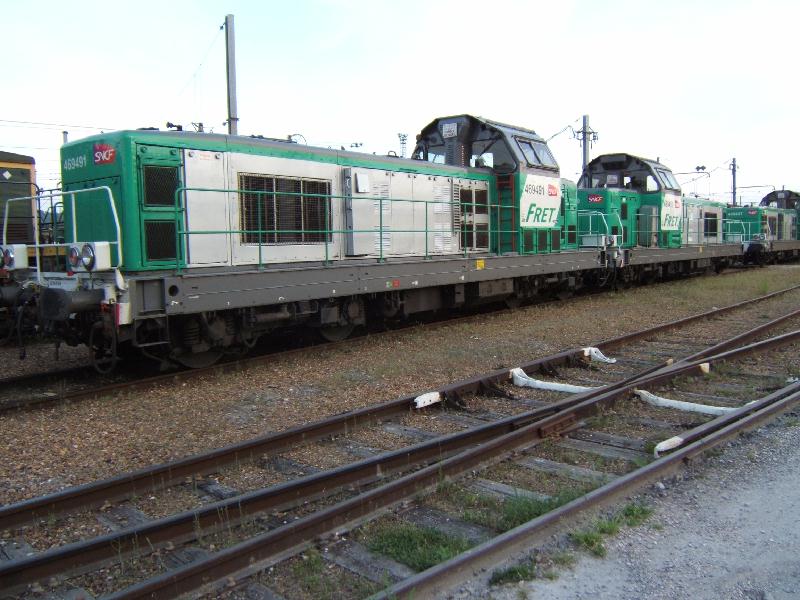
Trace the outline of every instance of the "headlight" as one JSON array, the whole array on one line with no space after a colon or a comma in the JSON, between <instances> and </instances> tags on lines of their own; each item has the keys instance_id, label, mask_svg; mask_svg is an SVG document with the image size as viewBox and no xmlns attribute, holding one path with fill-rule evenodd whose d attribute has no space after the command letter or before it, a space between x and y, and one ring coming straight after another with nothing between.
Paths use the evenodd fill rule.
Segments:
<instances>
[{"instance_id":1,"label":"headlight","mask_svg":"<svg viewBox=\"0 0 800 600\"><path fill-rule=\"evenodd\" d=\"M77 246L72 246L69 251L68 260L69 265L73 270L79 267L81 262L81 253Z\"/></svg>"},{"instance_id":2,"label":"headlight","mask_svg":"<svg viewBox=\"0 0 800 600\"><path fill-rule=\"evenodd\" d=\"M85 244L82 249L80 259L85 269L89 272L94 267L95 261L95 256L94 251L90 244Z\"/></svg>"},{"instance_id":3,"label":"headlight","mask_svg":"<svg viewBox=\"0 0 800 600\"><path fill-rule=\"evenodd\" d=\"M2 256L3 266L7 268L13 267L14 263L14 253L12 248L7 248L3 250Z\"/></svg>"}]
</instances>

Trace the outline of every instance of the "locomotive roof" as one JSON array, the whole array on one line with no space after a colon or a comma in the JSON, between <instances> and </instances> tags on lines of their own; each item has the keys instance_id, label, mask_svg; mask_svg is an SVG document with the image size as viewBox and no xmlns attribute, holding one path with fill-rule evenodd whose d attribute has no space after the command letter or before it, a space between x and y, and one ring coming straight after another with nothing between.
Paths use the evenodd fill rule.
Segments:
<instances>
[{"instance_id":1,"label":"locomotive roof","mask_svg":"<svg viewBox=\"0 0 800 600\"><path fill-rule=\"evenodd\" d=\"M465 119L479 123L488 128L497 130L502 133L507 137L519 136L538 141L545 141L533 130L507 124L477 116L462 114L436 118L421 130L421 133L416 137L420 138L433 131L438 131L438 124L441 122L456 119Z\"/></svg>"},{"instance_id":2,"label":"locomotive roof","mask_svg":"<svg viewBox=\"0 0 800 600\"><path fill-rule=\"evenodd\" d=\"M0 162L14 163L23 164L35 164L34 157L4 151L0 151Z\"/></svg>"},{"instance_id":3,"label":"locomotive roof","mask_svg":"<svg viewBox=\"0 0 800 600\"><path fill-rule=\"evenodd\" d=\"M671 171L671 169L658 161L626 153L603 154L592 160L585 168L590 171L619 170L626 170L643 166L646 166L653 170L657 168Z\"/></svg>"},{"instance_id":4,"label":"locomotive roof","mask_svg":"<svg viewBox=\"0 0 800 600\"><path fill-rule=\"evenodd\" d=\"M419 161L388 155L381 155L341 149L325 148L299 144L289 140L259 136L231 135L219 133L205 133L144 128L133 130L121 130L99 134L72 141L62 147L62 153L69 153L70 149L94 143L105 143L122 138L128 138L144 144L162 145L171 147L225 152L232 151L255 152L262 151L295 158L311 158L328 162L355 165L366 163L375 168L392 168L398 170L441 173L449 176L462 177L467 175L481 178L485 176L464 168L440 164L424 164Z\"/></svg>"},{"instance_id":5,"label":"locomotive roof","mask_svg":"<svg viewBox=\"0 0 800 600\"><path fill-rule=\"evenodd\" d=\"M800 208L800 194L791 190L775 190L764 196L760 203L760 207L769 206L774 203L778 208L786 208L791 209L796 208Z\"/></svg>"}]
</instances>

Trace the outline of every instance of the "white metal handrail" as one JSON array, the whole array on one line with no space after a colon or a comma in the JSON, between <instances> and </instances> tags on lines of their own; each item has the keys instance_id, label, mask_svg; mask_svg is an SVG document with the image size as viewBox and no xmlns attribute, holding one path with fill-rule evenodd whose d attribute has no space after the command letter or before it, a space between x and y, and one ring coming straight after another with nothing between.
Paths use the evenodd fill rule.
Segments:
<instances>
[{"instance_id":1,"label":"white metal handrail","mask_svg":"<svg viewBox=\"0 0 800 600\"><path fill-rule=\"evenodd\" d=\"M599 211L579 210L578 213L578 217L583 216L589 216L589 228L588 233L591 234L593 233L592 222L592 217L597 215L605 228L605 234L610 236L610 228L605 218L605 214ZM620 219L620 228L622 225Z\"/></svg>"},{"instance_id":2,"label":"white metal handrail","mask_svg":"<svg viewBox=\"0 0 800 600\"><path fill-rule=\"evenodd\" d=\"M78 242L77 235L76 200L76 195L92 192L105 192L114 222L117 240L108 242L117 246L118 257L116 270L122 265L122 248L121 225L111 189L107 185L78 190L50 192L41 196L31 196L8 199L5 208L2 239L3 245L7 245L7 229L11 202L36 201L37 210L38 212L38 202L43 197L55 198L69 196L72 215L72 235L73 243ZM35 249L36 255L36 262L37 280L41 282L41 263L39 249L47 247L65 247L69 245L65 243L40 244L39 239L39 219L37 214L34 218L34 241L32 245Z\"/></svg>"}]
</instances>

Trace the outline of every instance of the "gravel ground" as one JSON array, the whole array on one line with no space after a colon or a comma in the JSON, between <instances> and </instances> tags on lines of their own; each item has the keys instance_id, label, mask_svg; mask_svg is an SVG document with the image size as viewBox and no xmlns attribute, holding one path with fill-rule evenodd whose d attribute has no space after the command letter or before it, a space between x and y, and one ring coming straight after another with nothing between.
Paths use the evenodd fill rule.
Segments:
<instances>
[{"instance_id":1,"label":"gravel ground","mask_svg":"<svg viewBox=\"0 0 800 600\"><path fill-rule=\"evenodd\" d=\"M166 461L410 393L419 392L493 368L513 366L525 360L758 295L800 282L800 267L779 266L720 277L697 278L486 315L436 328L415 328L380 337L365 337L339 349L311 348L305 353L276 358L272 363L256 369L214 377L201 377L177 386L166 385L144 393L125 395L6 416L0 423L0 503L9 503L154 463ZM800 292L793 292L777 302L797 305ZM13 349L1 349L0 359Z\"/></svg>"},{"instance_id":2,"label":"gravel ground","mask_svg":"<svg viewBox=\"0 0 800 600\"><path fill-rule=\"evenodd\" d=\"M456 598L492 598L496 600L519 600L524 598L622 600L666 600L696 598L707 600L786 600L800 597L800 468L800 420L795 412L730 444L723 451L694 465L678 480L655 487L645 500L656 510L646 523L607 540L608 555L600 560L583 553L572 569L560 570L556 580L536 580L489 588L481 581L470 582L452 595Z\"/></svg>"}]
</instances>

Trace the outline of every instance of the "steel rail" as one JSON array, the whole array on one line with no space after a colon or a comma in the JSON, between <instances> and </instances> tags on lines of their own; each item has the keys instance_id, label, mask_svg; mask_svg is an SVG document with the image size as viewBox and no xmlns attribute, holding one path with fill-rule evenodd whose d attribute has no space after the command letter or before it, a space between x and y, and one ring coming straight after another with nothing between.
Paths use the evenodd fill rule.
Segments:
<instances>
[{"instance_id":1,"label":"steel rail","mask_svg":"<svg viewBox=\"0 0 800 600\"><path fill-rule=\"evenodd\" d=\"M165 488L199 476L214 472L230 464L248 461L266 454L277 453L300 443L341 434L374 421L391 418L409 411L419 393L415 393L388 402L351 411L316 422L255 438L174 461L155 465L102 480L68 488L61 491L0 507L0 530L31 522L38 518L50 518L78 509L95 508L107 503ZM795 286L770 294L602 341L593 345L601 349L609 349L671 329L732 311L800 288ZM508 379L508 369L502 369L444 386L436 390L447 397L477 392L489 385ZM582 348L575 348L530 361L519 366L526 371L565 364L579 359L583 352ZM173 374L158 377L158 383L177 377ZM664 363L636 375L640 376L650 371L666 367ZM115 391L121 389L122 383L111 386ZM100 395L96 390L91 395Z\"/></svg>"},{"instance_id":2,"label":"steel rail","mask_svg":"<svg viewBox=\"0 0 800 600\"><path fill-rule=\"evenodd\" d=\"M530 447L570 425L578 419L594 414L602 401L611 401L628 391L618 389L603 393L597 398L585 401L569 410L573 419L566 420L561 413L535 421L495 438L386 484L292 522L283 527L258 535L244 542L220 551L209 557L141 582L112 595L113 600L163 599L176 597L199 589L221 579L229 578L259 562L273 558L291 549L301 547L317 537L348 526L437 484L447 477L453 477L500 459L523 447ZM770 348L800 339L800 330L763 343L759 343L708 358L714 362L759 349ZM790 397L794 402L798 394L797 385L792 385L770 396ZM674 366L675 375L689 371L691 364ZM569 504L582 505L580 499ZM623 475L623 480L638 479ZM500 548L504 547L504 542L497 542ZM397 593L393 588L388 597ZM587 497L595 497L592 491Z\"/></svg>"},{"instance_id":3,"label":"steel rail","mask_svg":"<svg viewBox=\"0 0 800 600\"><path fill-rule=\"evenodd\" d=\"M0 529L21 525L42 517L58 516L79 508L95 508L105 503L164 488L197 476L215 472L227 465L252 459L267 453L279 452L299 443L341 434L379 419L389 418L408 411L419 394L415 393L381 404L352 411L326 419L198 454L187 458L160 464L8 505L0 508ZM787 293L800 287L795 286L747 300L599 342L595 346L601 349L609 349L671 329L728 312ZM478 391L487 384L496 383L507 377L507 370L503 369L441 387L437 391L446 396L450 396ZM582 349L575 348L537 359L519 366L525 370L540 369L546 365L557 365L576 360L582 354ZM129 384L115 384L99 390L76 392L70 399L89 396L96 396L132 388ZM157 377L148 386L170 380L181 380L176 373Z\"/></svg>"},{"instance_id":4,"label":"steel rail","mask_svg":"<svg viewBox=\"0 0 800 600\"><path fill-rule=\"evenodd\" d=\"M209 451L178 460L160 464L42 496L0 507L0 530L28 523L38 518L56 516L78 509L95 508L109 502L158 490L212 472L233 463L248 461L266 454L280 452L297 444L343 433L377 420L389 418L410 410L418 394L413 394L388 402L352 411L326 419ZM596 347L607 349L702 319L752 303L758 299L747 301L599 342ZM489 385L508 379L508 369L503 369L441 387L437 390L446 397L478 392ZM584 350L576 348L534 360L520 366L524 370L541 369L546 366L565 364L578 359ZM756 328L760 332L777 325L799 312L795 311ZM666 362L631 376L638 377L666 367ZM740 340L752 337L746 332L731 339ZM573 396L578 399L589 396L585 394ZM713 347L723 347L726 341ZM613 385L627 383L625 379Z\"/></svg>"},{"instance_id":5,"label":"steel rail","mask_svg":"<svg viewBox=\"0 0 800 600\"><path fill-rule=\"evenodd\" d=\"M666 372L653 373L612 389L600 388L558 403L563 410L548 407L469 430L361 461L328 472L320 473L216 503L205 507L83 542L72 544L0 567L0 576L9 587L18 587L59 573L72 572L135 551L146 554L171 542L180 542L195 538L197 530L210 531L235 523L254 513L277 509L307 498L329 493L346 485L378 479L387 473L410 468L439 459L443 460L397 480L411 482L405 496L418 492L416 476L422 477L422 487L430 486L430 478L422 473L436 472L450 474L450 458L443 458L461 450L464 455L480 457L486 462L508 447L502 440L511 440L511 448L519 446L518 432L523 431L533 436L527 443L553 435L573 426L580 419L596 413L600 405L612 402L635 387L645 387L700 368L701 360L692 363L676 364ZM712 362L800 340L800 330L705 359ZM372 499L373 489L337 506L348 515L364 501L375 509L385 505ZM276 549L285 548L273 538L287 534L294 545L293 530L283 527L258 537L267 536L267 544ZM404 497L396 481L376 489L389 488L388 495L379 497L398 501ZM352 519L335 516L332 522L324 520L319 527L338 526ZM455 461L466 469L477 465L471 458L464 463ZM318 536L323 530L313 529ZM329 514L327 508L319 514Z\"/></svg>"},{"instance_id":6,"label":"steel rail","mask_svg":"<svg viewBox=\"0 0 800 600\"><path fill-rule=\"evenodd\" d=\"M228 363L217 364L207 367L163 374L132 382L123 382L105 385L86 390L77 390L59 394L54 397L41 397L0 403L0 415L11 411L32 410L57 403L77 402L125 392L150 389L163 383L182 382L204 375L218 373L226 373L253 368L274 360L278 356L287 356L308 351L308 346L273 354L266 354ZM767 300L800 288L800 284L731 305L673 321L650 329L654 332L679 326L682 324L735 310L751 304ZM620 337L593 345L597 347L608 347L629 341L627 336ZM324 345L328 348L353 342L353 339L340 342L331 342ZM445 326L459 320L455 319L435 324ZM475 317L470 315L463 319Z\"/></svg>"},{"instance_id":7,"label":"steel rail","mask_svg":"<svg viewBox=\"0 0 800 600\"><path fill-rule=\"evenodd\" d=\"M466 447L474 445L515 430L530 421L556 414L561 409L569 409L582 400L600 395L600 389L582 393L550 406L540 408L491 423L366 459L329 471L325 471L207 505L198 509L177 514L135 527L122 530L81 542L70 544L24 559L0 566L0 577L7 585L16 587L63 572L81 572L104 561L136 551L146 553L173 543L194 539L198 530L211 531L241 521L250 514L289 507L302 500L331 493L347 485L364 484L397 471L408 469L425 462L439 460ZM626 381L631 383L640 381L635 375ZM573 423L575 419L562 422L565 426ZM690 370L696 366L685 366L684 371ZM504 376L507 380L510 374L504 370ZM643 375L649 374L654 369L648 369Z\"/></svg>"},{"instance_id":8,"label":"steel rail","mask_svg":"<svg viewBox=\"0 0 800 600\"><path fill-rule=\"evenodd\" d=\"M491 568L508 556L522 551L557 528L560 522L587 510L599 508L618 497L629 493L677 468L684 462L744 432L789 409L800 401L799 383L794 383L749 405L715 419L696 429L693 442L665 455L651 463L590 492L586 495L500 535L449 560L400 582L373 596L369 600L384 600L404 598L434 597L470 577L479 569Z\"/></svg>"}]
</instances>

